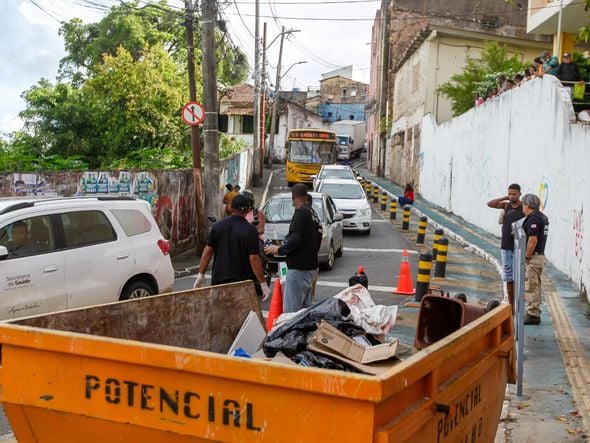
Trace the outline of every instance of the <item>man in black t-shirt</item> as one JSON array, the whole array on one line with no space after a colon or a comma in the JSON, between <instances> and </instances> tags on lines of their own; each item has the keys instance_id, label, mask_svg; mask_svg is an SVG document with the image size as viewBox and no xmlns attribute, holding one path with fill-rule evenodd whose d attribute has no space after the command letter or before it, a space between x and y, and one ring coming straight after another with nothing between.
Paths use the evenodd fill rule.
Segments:
<instances>
[{"instance_id":1,"label":"man in black t-shirt","mask_svg":"<svg viewBox=\"0 0 590 443\"><path fill-rule=\"evenodd\" d=\"M514 236L512 230L512 224L525 216L522 208L522 202L520 201L521 189L518 184L513 183L508 188L508 195L491 200L486 204L491 208L502 209L504 213L502 220L501 257L503 272L502 278L506 285L508 298L514 313Z\"/></svg>"},{"instance_id":2,"label":"man in black t-shirt","mask_svg":"<svg viewBox=\"0 0 590 443\"><path fill-rule=\"evenodd\" d=\"M265 299L270 295L270 289L265 280L259 250L258 233L255 227L244 218L245 213L249 210L249 202L247 198L241 195L236 195L231 202L231 216L214 224L210 231L206 246L201 257L195 288L204 286L205 280L204 274L213 256L213 263L211 284L216 285L247 280L253 280L256 286L257 293Z\"/></svg>"},{"instance_id":3,"label":"man in black t-shirt","mask_svg":"<svg viewBox=\"0 0 590 443\"><path fill-rule=\"evenodd\" d=\"M525 216L523 226L527 239L525 255L526 262L525 287L525 296L528 302L527 313L524 320L524 324L529 325L538 325L541 321L540 315L541 293L541 277L545 261L544 254L547 239L549 224L549 220L540 210L540 201L539 197L533 194L526 194L523 198L523 209Z\"/></svg>"},{"instance_id":4,"label":"man in black t-shirt","mask_svg":"<svg viewBox=\"0 0 590 443\"><path fill-rule=\"evenodd\" d=\"M292 189L292 198L295 211L289 227L289 232L285 243L281 246L268 246L264 249L266 254L275 255L286 255L286 263L288 268L283 301L283 312L295 312L303 308L310 306L312 302L313 284L317 276L318 260L317 254L322 233L319 221L308 204L307 195L307 186L303 184L295 184Z\"/></svg>"}]
</instances>

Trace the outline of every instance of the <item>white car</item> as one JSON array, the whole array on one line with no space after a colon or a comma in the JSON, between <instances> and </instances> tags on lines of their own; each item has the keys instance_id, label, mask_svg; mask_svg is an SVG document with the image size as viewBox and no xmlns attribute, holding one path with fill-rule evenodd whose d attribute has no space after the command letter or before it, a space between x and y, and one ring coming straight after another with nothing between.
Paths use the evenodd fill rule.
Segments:
<instances>
[{"instance_id":1,"label":"white car","mask_svg":"<svg viewBox=\"0 0 590 443\"><path fill-rule=\"evenodd\" d=\"M356 179L356 177L350 166L342 165L330 164L332 165L323 165L320 170L318 174L312 177L313 181L313 188L316 192L322 180L327 179Z\"/></svg>"},{"instance_id":2,"label":"white car","mask_svg":"<svg viewBox=\"0 0 590 443\"><path fill-rule=\"evenodd\" d=\"M169 242L162 237L147 202L123 197L95 197L89 198L21 199L0 200L0 319L8 319L152 295L169 291L173 285L174 273L169 255Z\"/></svg>"},{"instance_id":3,"label":"white car","mask_svg":"<svg viewBox=\"0 0 590 443\"><path fill-rule=\"evenodd\" d=\"M372 212L371 207L359 182L355 179L323 179L318 186L318 192L322 192L331 196L337 209L343 216L343 226L344 230L351 230L360 231L367 235L370 235L371 225L371 216Z\"/></svg>"}]
</instances>

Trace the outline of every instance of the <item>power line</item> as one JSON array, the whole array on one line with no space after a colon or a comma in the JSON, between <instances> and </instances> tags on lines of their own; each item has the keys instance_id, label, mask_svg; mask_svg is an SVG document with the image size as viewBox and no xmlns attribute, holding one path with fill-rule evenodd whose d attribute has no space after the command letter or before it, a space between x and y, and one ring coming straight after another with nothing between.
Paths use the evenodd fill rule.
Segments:
<instances>
[{"instance_id":1,"label":"power line","mask_svg":"<svg viewBox=\"0 0 590 443\"><path fill-rule=\"evenodd\" d=\"M306 21L322 21L345 22L353 22L382 21L386 18L372 17L374 18L359 18L315 17L283 16L276 16L276 19ZM418 14L402 17L395 17L396 20L413 20L429 18L447 18L452 19L463 18L467 18L479 16L483 17L488 16L492 13L490 12L483 12L479 13L453 14L444 15L442 14ZM515 13L520 13L527 11L539 10L549 8L557 8L561 5L547 5L533 8L521 9L508 9L504 11L494 11L493 15L503 15ZM587 3L584 1L573 1L567 5L581 5ZM273 18L273 16L264 15L260 15L261 18ZM252 17L254 15L248 14L243 14L243 16L248 16ZM416 11L403 11L406 12L413 13Z\"/></svg>"},{"instance_id":2,"label":"power line","mask_svg":"<svg viewBox=\"0 0 590 443\"><path fill-rule=\"evenodd\" d=\"M252 32L246 24L239 9L237 2L234 0L234 4L236 8L237 14L239 17L244 27L247 31L252 37L253 38L255 38L254 34ZM232 14L230 13L229 13L227 14Z\"/></svg>"}]
</instances>

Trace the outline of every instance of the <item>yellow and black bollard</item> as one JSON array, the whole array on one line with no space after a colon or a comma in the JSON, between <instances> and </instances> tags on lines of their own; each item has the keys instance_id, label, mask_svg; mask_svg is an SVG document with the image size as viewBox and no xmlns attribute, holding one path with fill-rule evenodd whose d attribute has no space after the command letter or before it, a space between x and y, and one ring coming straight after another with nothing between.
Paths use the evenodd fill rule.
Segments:
<instances>
[{"instance_id":1,"label":"yellow and black bollard","mask_svg":"<svg viewBox=\"0 0 590 443\"><path fill-rule=\"evenodd\" d=\"M444 235L444 230L441 228L437 228L434 233L433 246L433 253L432 251L433 260L436 261L437 259L437 254L438 242L443 235Z\"/></svg>"},{"instance_id":2,"label":"yellow and black bollard","mask_svg":"<svg viewBox=\"0 0 590 443\"><path fill-rule=\"evenodd\" d=\"M378 185L374 184L373 187L373 203L379 203L379 189Z\"/></svg>"},{"instance_id":3,"label":"yellow and black bollard","mask_svg":"<svg viewBox=\"0 0 590 443\"><path fill-rule=\"evenodd\" d=\"M437 257L435 269L434 276L440 278L445 278L449 240L445 237L443 237L438 240L437 253Z\"/></svg>"},{"instance_id":4,"label":"yellow and black bollard","mask_svg":"<svg viewBox=\"0 0 590 443\"><path fill-rule=\"evenodd\" d=\"M371 184L369 180L366 180L364 184L364 188L367 196L369 199L371 195Z\"/></svg>"},{"instance_id":5,"label":"yellow and black bollard","mask_svg":"<svg viewBox=\"0 0 590 443\"><path fill-rule=\"evenodd\" d=\"M419 244L423 244L425 243L425 239L427 226L427 217L422 215L419 219L418 227L417 232L417 238L416 243Z\"/></svg>"},{"instance_id":6,"label":"yellow and black bollard","mask_svg":"<svg viewBox=\"0 0 590 443\"><path fill-rule=\"evenodd\" d=\"M396 220L397 204L397 199L394 197L392 197L390 204L390 220Z\"/></svg>"},{"instance_id":7,"label":"yellow and black bollard","mask_svg":"<svg viewBox=\"0 0 590 443\"><path fill-rule=\"evenodd\" d=\"M410 206L406 204L403 208L402 225L402 230L405 231L409 231L410 217Z\"/></svg>"},{"instance_id":8,"label":"yellow and black bollard","mask_svg":"<svg viewBox=\"0 0 590 443\"><path fill-rule=\"evenodd\" d=\"M381 197L380 209L383 211L385 211L387 206L387 203L388 195L386 191L383 191Z\"/></svg>"},{"instance_id":9,"label":"yellow and black bollard","mask_svg":"<svg viewBox=\"0 0 590 443\"><path fill-rule=\"evenodd\" d=\"M420 253L418 267L418 271L416 279L416 286L415 301L421 302L422 298L426 295L429 289L432 265L432 255L430 252Z\"/></svg>"}]
</instances>

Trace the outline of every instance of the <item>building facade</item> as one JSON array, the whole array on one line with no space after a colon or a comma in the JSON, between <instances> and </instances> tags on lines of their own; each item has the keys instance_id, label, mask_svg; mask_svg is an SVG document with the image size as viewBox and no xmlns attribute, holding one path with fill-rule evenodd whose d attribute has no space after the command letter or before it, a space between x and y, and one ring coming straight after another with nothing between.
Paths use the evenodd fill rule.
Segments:
<instances>
[{"instance_id":1,"label":"building facade","mask_svg":"<svg viewBox=\"0 0 590 443\"><path fill-rule=\"evenodd\" d=\"M449 80L452 75L462 71L468 57L477 59L487 41L495 41L506 46L523 61L532 59L551 46L550 38L526 34L526 10L507 13L505 0L492 0L474 5L471 1L463 0L454 2L406 0L390 2L384 0L375 22L373 39L384 39L372 41L377 53L372 57L371 78L376 80L376 86L371 92L368 102L377 104L368 111L369 126L372 130L369 135L369 166L373 172L383 175L399 184L412 183L419 189L420 124L424 115L432 113L439 124L452 118L451 102L437 91L438 86ZM382 70L385 63L388 69L385 75Z\"/></svg>"},{"instance_id":2,"label":"building facade","mask_svg":"<svg viewBox=\"0 0 590 443\"><path fill-rule=\"evenodd\" d=\"M360 73L353 65L323 74L320 83L320 98L318 108L318 114L324 118L332 122L343 120L365 120L365 109L369 85L359 80Z\"/></svg>"}]
</instances>

